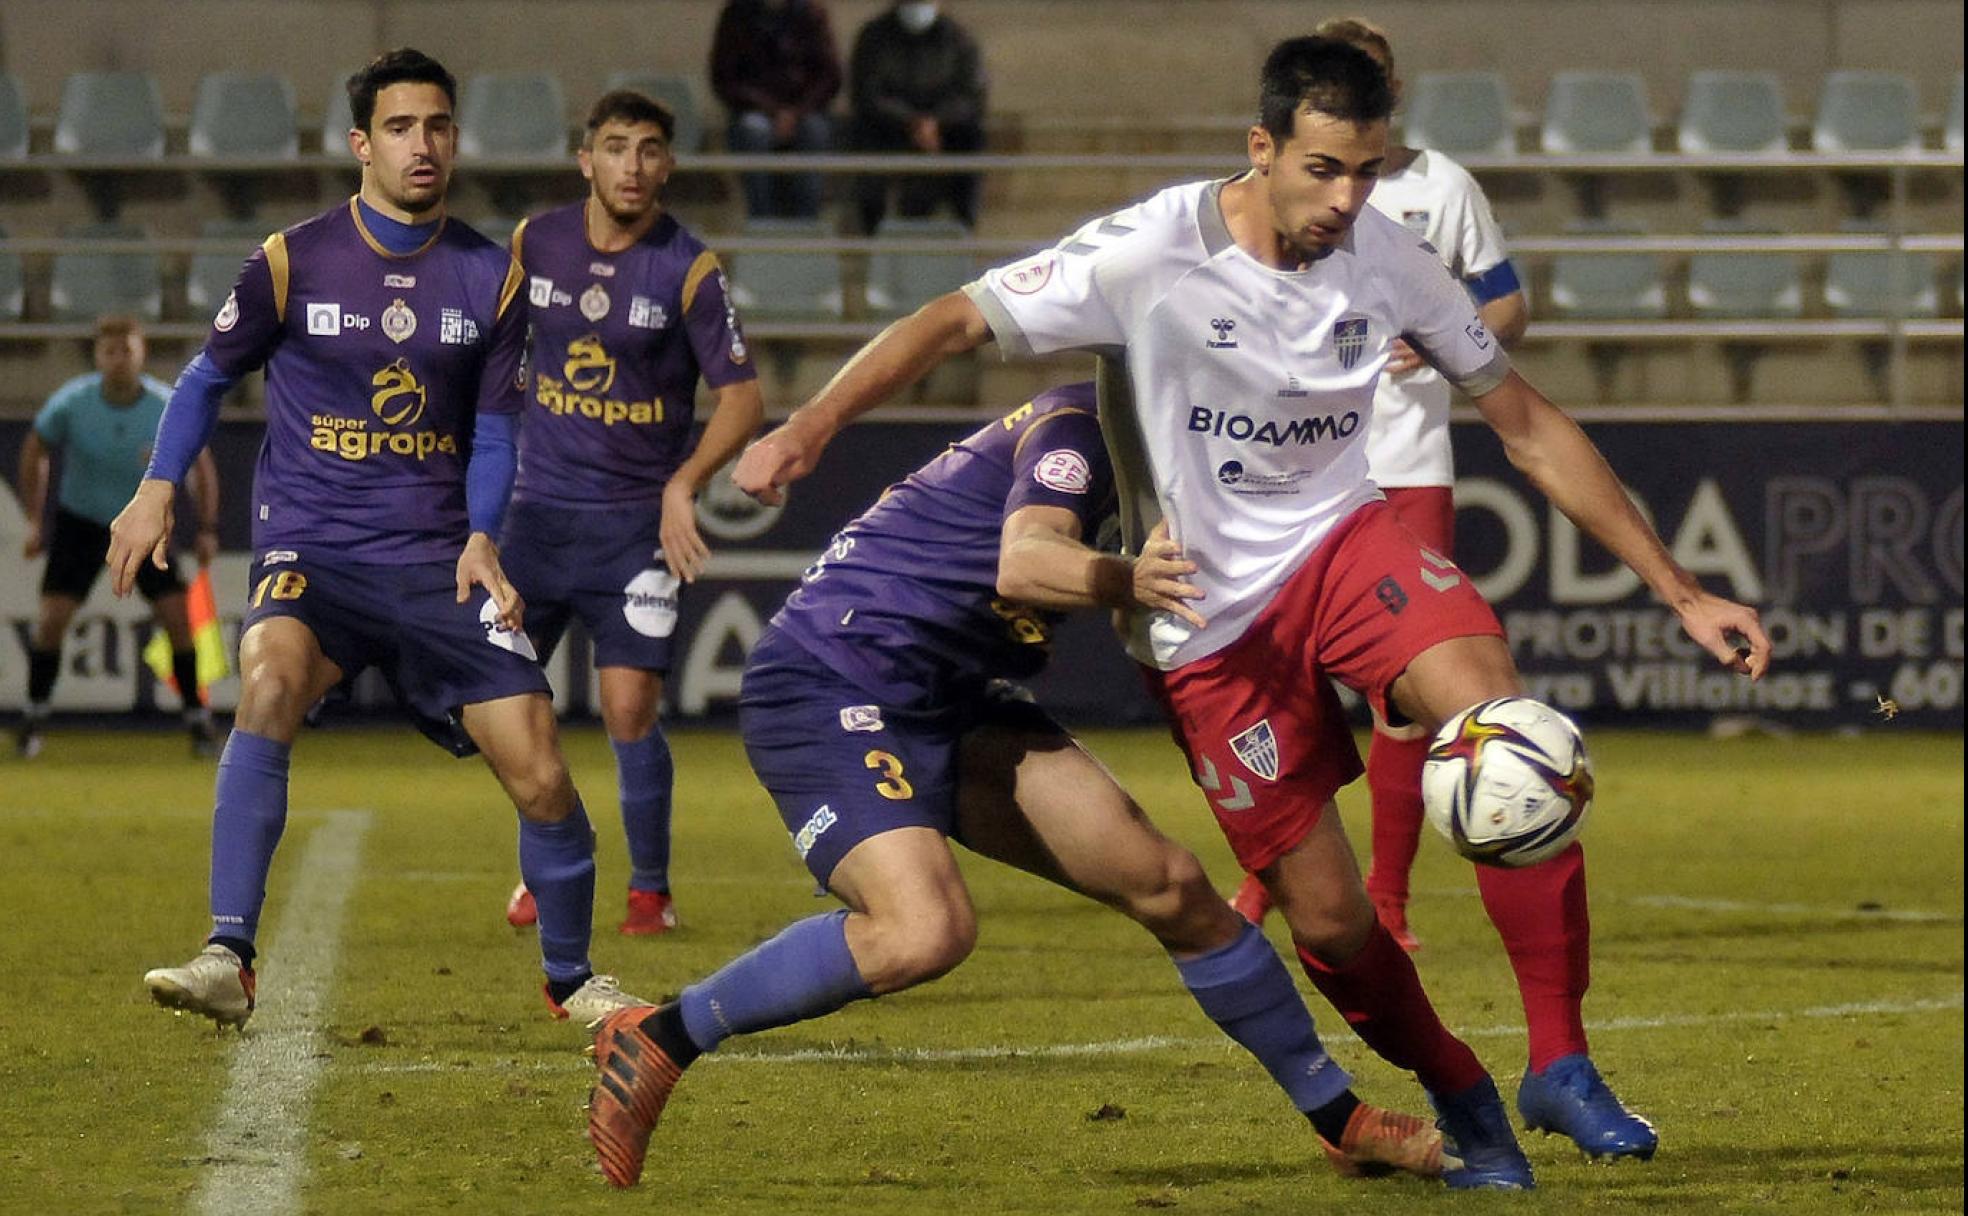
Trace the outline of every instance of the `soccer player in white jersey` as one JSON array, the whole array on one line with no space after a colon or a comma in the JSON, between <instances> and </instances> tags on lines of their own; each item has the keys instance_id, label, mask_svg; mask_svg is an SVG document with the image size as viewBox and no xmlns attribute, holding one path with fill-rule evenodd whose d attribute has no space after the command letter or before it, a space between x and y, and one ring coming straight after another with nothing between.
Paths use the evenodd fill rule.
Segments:
<instances>
[{"instance_id":1,"label":"soccer player in white jersey","mask_svg":"<svg viewBox=\"0 0 1968 1216\"><path fill-rule=\"evenodd\" d=\"M1509 956L1520 989L1529 1033L1529 1066L1517 1099L1527 1123L1559 1129L1595 1155L1650 1157L1658 1140L1651 1124L1625 1110L1590 1065L1582 1008L1590 977L1590 936L1583 851L1576 843L1557 857L1526 868L1475 867L1478 890ZM1487 199L1465 168L1438 152L1393 145L1368 205L1425 239L1469 292L1487 331L1507 348L1523 334L1528 307ZM1400 519L1430 551L1453 554L1453 460L1449 435L1450 385L1408 345L1398 341L1377 388L1366 445L1370 474ZM1365 885L1381 922L1405 949L1419 948L1406 920L1409 874L1418 848L1423 818L1421 771L1431 736L1417 724L1391 725L1376 714L1366 773L1372 801L1372 859ZM1376 59L1399 96L1391 46L1380 28L1349 17L1323 22L1315 33L1347 42ZM1251 920L1260 922L1270 903L1261 881L1248 876L1232 902Z\"/></svg>"},{"instance_id":2,"label":"soccer player in white jersey","mask_svg":"<svg viewBox=\"0 0 1968 1216\"><path fill-rule=\"evenodd\" d=\"M1329 679L1360 689L1379 712L1432 729L1464 707L1523 690L1496 617L1452 563L1415 540L1369 478L1364 439L1376 384L1399 337L1473 397L1519 469L1571 519L1630 566L1677 614L1689 635L1731 669L1759 679L1771 652L1754 610L1707 593L1671 556L1584 433L1514 371L1462 288L1418 237L1365 205L1385 158L1392 90L1373 58L1335 39L1295 38L1276 46L1263 67L1259 122L1246 135L1251 169L1230 181L1181 184L1084 226L1059 246L994 271L893 325L858 354L815 397L740 457L736 484L769 500L810 469L838 429L954 355L995 340L1008 355L1082 349L1102 354L1103 424L1116 467L1129 549L1165 519L1196 570L1202 628L1168 612L1135 616L1128 641L1168 707L1176 734L1241 864L1264 881L1286 920L1308 975L1369 1046L1422 1079L1473 1185L1525 1188L1533 1181L1488 1073L1433 1013L1410 960L1376 918L1331 799L1362 767Z\"/></svg>"}]
</instances>

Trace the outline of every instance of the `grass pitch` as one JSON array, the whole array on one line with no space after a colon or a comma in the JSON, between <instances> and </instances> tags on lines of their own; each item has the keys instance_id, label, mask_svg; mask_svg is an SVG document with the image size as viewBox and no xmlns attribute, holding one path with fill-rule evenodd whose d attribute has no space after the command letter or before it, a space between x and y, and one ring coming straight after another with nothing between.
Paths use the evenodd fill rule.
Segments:
<instances>
[{"instance_id":1,"label":"grass pitch","mask_svg":"<svg viewBox=\"0 0 1968 1216\"><path fill-rule=\"evenodd\" d=\"M1428 1208L1522 1212L1961 1212L1963 1205L1963 792L1961 738L1898 735L1886 727L1859 738L1722 741L1598 731L1599 805L1588 834L1597 966L1588 1010L1597 1060L1618 1091L1662 1129L1655 1162L1590 1167L1560 1140L1526 1141L1541 1187L1531 1196L1454 1196L1414 1181L1346 1182L1328 1172L1311 1133L1257 1068L1207 1023L1145 933L1111 913L986 862L965 861L982 921L978 953L950 978L822 1020L737 1041L690 1072L659 1130L642 1188L624 1196L601 1184L583 1138L581 1032L544 1017L534 941L500 917L515 868L513 815L481 765L450 762L406 730L314 733L297 748L290 817L262 932L266 984L282 965L281 911L309 837L338 808L371 813L317 1038L318 1085L304 1106L306 1158L288 1209L309 1212L1123 1213L1410 1212ZM184 760L177 735L57 732L37 763L0 762L0 953L10 997L0 1018L0 1211L156 1213L196 1209L239 1038L151 1008L138 979L146 967L183 960L203 933L211 768ZM680 732L675 882L684 930L660 940L618 938L625 865L606 740L574 730L567 746L602 841L595 961L639 995L666 995L795 918L823 909L731 735ZM1414 880L1421 971L1446 1019L1470 1038L1511 1097L1523 1061L1522 1019L1509 969L1463 865L1430 836ZM1235 868L1164 735L1132 732L1088 739L1164 828L1199 852L1227 891ZM1421 1092L1354 1041L1300 977L1329 1042L1368 1099L1419 1110ZM1346 804L1354 840L1365 846L1362 792Z\"/></svg>"}]
</instances>

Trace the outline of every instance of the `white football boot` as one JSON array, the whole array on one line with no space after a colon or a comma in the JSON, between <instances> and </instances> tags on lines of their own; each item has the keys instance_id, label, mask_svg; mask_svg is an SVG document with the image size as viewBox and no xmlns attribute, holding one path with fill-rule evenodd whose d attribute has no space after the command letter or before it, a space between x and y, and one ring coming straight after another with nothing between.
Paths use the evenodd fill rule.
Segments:
<instances>
[{"instance_id":1,"label":"white football boot","mask_svg":"<svg viewBox=\"0 0 1968 1216\"><path fill-rule=\"evenodd\" d=\"M592 976L563 1002L556 1003L548 992L547 1001L555 1018L569 1020L585 1027L591 1027L610 1014L621 1008L649 1003L622 991L615 976L598 974Z\"/></svg>"},{"instance_id":2,"label":"white football boot","mask_svg":"<svg viewBox=\"0 0 1968 1216\"><path fill-rule=\"evenodd\" d=\"M255 1008L256 977L233 950L221 945L209 944L183 966L153 969L143 979L154 1000L164 1007L201 1014L224 1026L243 1028Z\"/></svg>"}]
</instances>

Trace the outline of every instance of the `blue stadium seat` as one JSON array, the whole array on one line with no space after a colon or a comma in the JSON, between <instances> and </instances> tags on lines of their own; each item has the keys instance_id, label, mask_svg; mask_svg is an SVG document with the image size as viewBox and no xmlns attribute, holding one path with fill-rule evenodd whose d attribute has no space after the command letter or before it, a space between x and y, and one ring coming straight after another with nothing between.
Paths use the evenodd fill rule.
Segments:
<instances>
[{"instance_id":1,"label":"blue stadium seat","mask_svg":"<svg viewBox=\"0 0 1968 1216\"><path fill-rule=\"evenodd\" d=\"M1493 72L1421 73L1406 91L1404 141L1413 146L1438 150L1453 155L1513 155L1516 148L1512 111L1506 83L1500 74Z\"/></svg>"},{"instance_id":2,"label":"blue stadium seat","mask_svg":"<svg viewBox=\"0 0 1968 1216\"><path fill-rule=\"evenodd\" d=\"M275 158L291 158L298 154L298 139L293 90L284 78L267 73L217 72L200 78L190 123L188 146L191 155Z\"/></svg>"},{"instance_id":3,"label":"blue stadium seat","mask_svg":"<svg viewBox=\"0 0 1968 1216\"><path fill-rule=\"evenodd\" d=\"M1545 152L1555 154L1623 154L1644 155L1651 151L1651 122L1643 79L1636 73L1562 72L1554 76L1547 96L1540 143Z\"/></svg>"},{"instance_id":4,"label":"blue stadium seat","mask_svg":"<svg viewBox=\"0 0 1968 1216\"><path fill-rule=\"evenodd\" d=\"M254 220L213 220L201 225L200 236L209 239L237 240L237 250L220 253L198 253L191 259L186 286L187 305L192 319L205 319L215 315L231 290L244 261L270 232L270 225Z\"/></svg>"},{"instance_id":5,"label":"blue stadium seat","mask_svg":"<svg viewBox=\"0 0 1968 1216\"><path fill-rule=\"evenodd\" d=\"M750 315L782 319L833 320L842 315L844 295L839 257L834 253L791 250L750 252L734 256L731 277L735 304ZM742 232L747 237L786 239L826 239L833 234L821 224L813 221L748 218Z\"/></svg>"},{"instance_id":6,"label":"blue stadium seat","mask_svg":"<svg viewBox=\"0 0 1968 1216\"><path fill-rule=\"evenodd\" d=\"M22 259L17 253L0 253L0 320L19 320L24 313L25 293L25 280ZM0 226L0 239L6 238L7 230Z\"/></svg>"},{"instance_id":7,"label":"blue stadium seat","mask_svg":"<svg viewBox=\"0 0 1968 1216\"><path fill-rule=\"evenodd\" d=\"M54 260L51 282L51 308L56 320L87 321L109 313L126 313L148 320L158 320L162 310L162 267L157 254L143 251L58 254ZM127 225L106 223L74 227L64 235L80 239L143 239L143 230Z\"/></svg>"},{"instance_id":8,"label":"blue stadium seat","mask_svg":"<svg viewBox=\"0 0 1968 1216\"><path fill-rule=\"evenodd\" d=\"M866 300L872 312L895 315L910 313L939 296L958 289L977 276L976 264L968 253L904 252L877 252L870 256ZM913 218L886 217L872 235L877 239L963 241L969 239L970 231L954 218Z\"/></svg>"},{"instance_id":9,"label":"blue stadium seat","mask_svg":"<svg viewBox=\"0 0 1968 1216\"><path fill-rule=\"evenodd\" d=\"M66 77L55 129L54 148L58 153L137 158L161 158L165 150L165 137L158 83L148 74L136 72L79 72Z\"/></svg>"},{"instance_id":10,"label":"blue stadium seat","mask_svg":"<svg viewBox=\"0 0 1968 1216\"><path fill-rule=\"evenodd\" d=\"M1895 72L1841 70L1828 73L1821 88L1812 135L1813 148L1823 152L1916 150L1920 145L1916 96L1912 80Z\"/></svg>"},{"instance_id":11,"label":"blue stadium seat","mask_svg":"<svg viewBox=\"0 0 1968 1216\"><path fill-rule=\"evenodd\" d=\"M1551 264L1550 303L1559 314L1571 319L1648 319L1666 316L1667 297L1659 259L1652 254L1570 254L1554 257ZM1601 226L1589 229L1599 235L1615 235Z\"/></svg>"},{"instance_id":12,"label":"blue stadium seat","mask_svg":"<svg viewBox=\"0 0 1968 1216\"><path fill-rule=\"evenodd\" d=\"M547 73L486 73L469 76L461 87L458 116L460 151L465 156L496 158L527 158L558 159L568 155L566 105L559 79Z\"/></svg>"},{"instance_id":13,"label":"blue stadium seat","mask_svg":"<svg viewBox=\"0 0 1968 1216\"><path fill-rule=\"evenodd\" d=\"M1894 267L1892 254L1881 252L1832 253L1828 259L1823 302L1834 315L1842 317L1877 318L1891 315L1894 296ZM1932 254L1903 254L1905 280L1899 294L1903 302L1903 316L1919 318L1933 317L1939 314L1938 265Z\"/></svg>"},{"instance_id":14,"label":"blue stadium seat","mask_svg":"<svg viewBox=\"0 0 1968 1216\"><path fill-rule=\"evenodd\" d=\"M1802 266L1799 257L1787 254L1743 254L1717 253L1694 255L1689 262L1688 301L1697 316L1717 318L1792 318L1803 314Z\"/></svg>"},{"instance_id":15,"label":"blue stadium seat","mask_svg":"<svg viewBox=\"0 0 1968 1216\"><path fill-rule=\"evenodd\" d=\"M18 159L25 156L29 149L29 122L23 94L17 77L10 73L0 73L0 160Z\"/></svg>"},{"instance_id":16,"label":"blue stadium seat","mask_svg":"<svg viewBox=\"0 0 1968 1216\"><path fill-rule=\"evenodd\" d=\"M1697 71L1690 75L1678 130L1678 149L1685 154L1781 152L1787 150L1787 125L1781 82L1774 72L1746 71Z\"/></svg>"},{"instance_id":17,"label":"blue stadium seat","mask_svg":"<svg viewBox=\"0 0 1968 1216\"><path fill-rule=\"evenodd\" d=\"M668 105L676 118L676 134L671 144L677 153L695 152L701 148L704 136L703 110L690 79L681 75L626 71L612 73L607 80L608 90L623 88L634 89Z\"/></svg>"}]
</instances>

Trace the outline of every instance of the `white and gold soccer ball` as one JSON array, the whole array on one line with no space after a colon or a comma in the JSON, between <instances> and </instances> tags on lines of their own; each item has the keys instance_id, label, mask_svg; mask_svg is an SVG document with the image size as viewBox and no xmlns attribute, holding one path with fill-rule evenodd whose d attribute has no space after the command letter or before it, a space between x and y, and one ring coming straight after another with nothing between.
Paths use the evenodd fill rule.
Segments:
<instances>
[{"instance_id":1,"label":"white and gold soccer ball","mask_svg":"<svg viewBox=\"0 0 1968 1216\"><path fill-rule=\"evenodd\" d=\"M1473 705L1445 722L1432 741L1422 774L1426 818L1465 857L1478 863L1506 867L1528 866L1556 855L1577 838L1586 820L1594 790L1591 764L1581 733L1568 718L1540 702L1524 697L1503 697Z\"/></svg>"}]
</instances>

